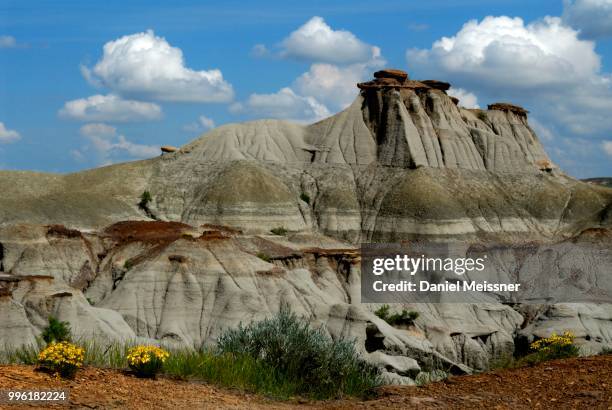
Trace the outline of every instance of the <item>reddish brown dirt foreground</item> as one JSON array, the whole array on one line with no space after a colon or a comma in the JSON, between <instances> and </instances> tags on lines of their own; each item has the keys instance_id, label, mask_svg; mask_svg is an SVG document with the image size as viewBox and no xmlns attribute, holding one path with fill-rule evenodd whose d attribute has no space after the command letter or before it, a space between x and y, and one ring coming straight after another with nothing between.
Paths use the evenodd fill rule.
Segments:
<instances>
[{"instance_id":1,"label":"reddish brown dirt foreground","mask_svg":"<svg viewBox=\"0 0 612 410\"><path fill-rule=\"evenodd\" d=\"M551 361L534 367L504 370L470 376L453 377L443 382L435 383L422 387L386 387L381 389L377 398L366 401L349 400L325 402L305 402L301 401L277 402L258 396L198 383L176 381L163 378L156 380L142 380L119 371L88 368L81 371L74 381L61 381L43 373L37 372L30 366L0 366L0 390L12 389L27 390L61 388L70 390L69 404L44 407L32 405L0 405L0 409L37 408L154 409L288 409L295 408L344 410L353 409L404 409L408 408L435 409L612 409L612 355L585 358Z\"/></svg>"}]
</instances>

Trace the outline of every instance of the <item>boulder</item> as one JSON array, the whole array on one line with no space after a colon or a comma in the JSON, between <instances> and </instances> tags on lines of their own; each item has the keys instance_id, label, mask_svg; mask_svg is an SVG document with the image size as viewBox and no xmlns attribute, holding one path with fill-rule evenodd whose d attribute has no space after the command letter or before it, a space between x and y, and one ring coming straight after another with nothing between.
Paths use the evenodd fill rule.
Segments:
<instances>
[{"instance_id":1,"label":"boulder","mask_svg":"<svg viewBox=\"0 0 612 410\"><path fill-rule=\"evenodd\" d=\"M430 87L431 88L436 89L442 91L446 91L450 89L451 85L450 83L436 80L421 80L420 82Z\"/></svg>"},{"instance_id":2,"label":"boulder","mask_svg":"<svg viewBox=\"0 0 612 410\"><path fill-rule=\"evenodd\" d=\"M431 88L421 82L413 80L407 80L400 82L399 80L391 78L379 78L374 80L362 83L358 83L357 87L363 90L372 89L405 89L422 90L426 90Z\"/></svg>"},{"instance_id":3,"label":"boulder","mask_svg":"<svg viewBox=\"0 0 612 410\"><path fill-rule=\"evenodd\" d=\"M488 105L488 110L497 110L511 112L516 114L520 116L526 117L529 112L525 109L519 106L508 103L494 103Z\"/></svg>"},{"instance_id":4,"label":"boulder","mask_svg":"<svg viewBox=\"0 0 612 410\"><path fill-rule=\"evenodd\" d=\"M172 153L178 151L178 148L173 146L161 146L160 149L162 153Z\"/></svg>"},{"instance_id":5,"label":"boulder","mask_svg":"<svg viewBox=\"0 0 612 410\"><path fill-rule=\"evenodd\" d=\"M408 74L404 71L397 69L386 69L375 72L373 76L378 79L381 78L389 78L398 80L399 82L403 82L408 79Z\"/></svg>"},{"instance_id":6,"label":"boulder","mask_svg":"<svg viewBox=\"0 0 612 410\"><path fill-rule=\"evenodd\" d=\"M401 376L407 376L413 378L419 373L421 372L421 368L416 360L405 356L389 355L380 351L371 352L367 357L368 361L376 366Z\"/></svg>"}]
</instances>

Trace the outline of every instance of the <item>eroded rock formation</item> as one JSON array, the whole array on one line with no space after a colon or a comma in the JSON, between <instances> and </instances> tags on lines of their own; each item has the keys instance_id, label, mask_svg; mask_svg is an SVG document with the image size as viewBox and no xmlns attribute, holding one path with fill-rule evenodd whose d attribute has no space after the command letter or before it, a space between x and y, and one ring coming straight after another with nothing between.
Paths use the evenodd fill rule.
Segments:
<instances>
[{"instance_id":1,"label":"eroded rock formation","mask_svg":"<svg viewBox=\"0 0 612 410\"><path fill-rule=\"evenodd\" d=\"M197 347L213 342L223 329L273 314L284 302L316 325L324 325L330 335L355 338L364 356L391 371L404 382L439 363L458 372L485 368L490 361L514 350L516 338L528 340L554 331L574 330L583 345L594 351L612 343L611 305L558 305L516 309L503 304L417 304L404 307L421 313L414 326L407 329L393 327L372 313L376 306L360 304L358 243L421 238L437 240L543 244L581 239L588 232L596 232L598 246L612 243L612 189L575 180L562 172L549 159L528 122L527 110L507 104L492 104L488 110L467 110L446 94L449 84L436 80L415 81L397 69L377 72L373 81L359 84L360 94L348 109L308 127L272 119L219 127L179 149L150 160L122 164L66 175L2 171L0 180L0 344L31 343L50 313L70 322L78 335L120 339L140 337ZM151 194L146 213L137 203L145 190ZM289 229L288 236L270 235L271 228ZM596 280L607 280L603 274L595 273Z\"/></svg>"}]
</instances>

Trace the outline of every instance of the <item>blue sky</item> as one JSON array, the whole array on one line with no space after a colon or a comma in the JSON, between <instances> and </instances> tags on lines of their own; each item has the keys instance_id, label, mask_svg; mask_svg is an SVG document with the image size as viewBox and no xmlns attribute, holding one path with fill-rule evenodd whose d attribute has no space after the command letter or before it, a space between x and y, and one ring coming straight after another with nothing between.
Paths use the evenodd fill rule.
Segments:
<instances>
[{"instance_id":1,"label":"blue sky","mask_svg":"<svg viewBox=\"0 0 612 410\"><path fill-rule=\"evenodd\" d=\"M530 120L554 161L570 174L579 177L612 176L612 0L534 1L323 1L197 2L111 1L0 1L0 168L66 172L153 155L160 145L182 145L214 126L264 117L310 122L343 109L357 93L355 82L368 79L373 71L385 66L406 69L412 78L448 80L463 105L485 107L489 103L501 100L516 102L531 110Z\"/></svg>"}]
</instances>

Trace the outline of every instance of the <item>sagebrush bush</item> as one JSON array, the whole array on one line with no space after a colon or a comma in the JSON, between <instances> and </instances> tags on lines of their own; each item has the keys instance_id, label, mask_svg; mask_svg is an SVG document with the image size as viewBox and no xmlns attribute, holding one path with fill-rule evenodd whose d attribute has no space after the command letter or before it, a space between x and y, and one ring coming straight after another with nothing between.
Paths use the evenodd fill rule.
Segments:
<instances>
[{"instance_id":1,"label":"sagebrush bush","mask_svg":"<svg viewBox=\"0 0 612 410\"><path fill-rule=\"evenodd\" d=\"M84 358L84 349L68 342L53 342L40 352L38 356L38 363L40 367L51 372L59 374L63 378L73 379L78 369L83 366Z\"/></svg>"},{"instance_id":2,"label":"sagebrush bush","mask_svg":"<svg viewBox=\"0 0 612 410\"><path fill-rule=\"evenodd\" d=\"M140 345L129 349L126 358L129 366L136 375L140 377L153 378L160 372L165 362L170 355L167 351L156 346L146 346Z\"/></svg>"},{"instance_id":3,"label":"sagebrush bush","mask_svg":"<svg viewBox=\"0 0 612 410\"><path fill-rule=\"evenodd\" d=\"M286 228L282 227L278 227L270 230L271 233L275 235L282 236L286 235L288 232L288 230Z\"/></svg>"},{"instance_id":4,"label":"sagebrush bush","mask_svg":"<svg viewBox=\"0 0 612 410\"><path fill-rule=\"evenodd\" d=\"M382 383L377 369L363 361L359 356L352 341L344 340L332 340L320 329L313 329L288 309L283 307L275 317L227 331L218 339L218 349L223 354L232 354L238 356L247 356L262 362L271 368L279 377L296 386L295 393L320 398L328 398L346 395L359 396L366 396Z\"/></svg>"},{"instance_id":5,"label":"sagebrush bush","mask_svg":"<svg viewBox=\"0 0 612 410\"><path fill-rule=\"evenodd\" d=\"M48 325L43 330L41 337L44 341L48 344L55 342L67 342L71 341L71 331L70 326L68 322L60 321L52 316L48 318Z\"/></svg>"},{"instance_id":6,"label":"sagebrush bush","mask_svg":"<svg viewBox=\"0 0 612 410\"><path fill-rule=\"evenodd\" d=\"M374 312L380 318L384 320L391 325L410 325L414 324L414 321L419 317L419 313L415 311L408 311L404 309L399 313L390 314L390 306L386 304Z\"/></svg>"}]
</instances>

